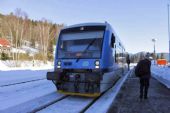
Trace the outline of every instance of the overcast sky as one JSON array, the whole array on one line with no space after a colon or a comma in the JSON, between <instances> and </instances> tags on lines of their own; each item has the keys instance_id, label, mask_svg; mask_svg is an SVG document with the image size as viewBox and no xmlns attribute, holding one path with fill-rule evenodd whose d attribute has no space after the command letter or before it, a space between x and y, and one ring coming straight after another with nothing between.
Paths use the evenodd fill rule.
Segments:
<instances>
[{"instance_id":1,"label":"overcast sky","mask_svg":"<svg viewBox=\"0 0 170 113\"><path fill-rule=\"evenodd\" d=\"M40 19L45 18L55 23L63 23L69 25L80 23L89 22L104 22L106 21L110 23L115 30L117 34L122 41L125 47L127 52L136 53L140 51L144 51L153 52L153 44L151 40L153 38L157 38L156 47L156 52L169 52L168 40L169 41L168 35L167 14L167 6L168 0L0 0L0 13L5 14L9 14L10 12L14 12L16 8L20 8L27 13L29 18L36 20L42 20Z\"/></svg>"}]
</instances>

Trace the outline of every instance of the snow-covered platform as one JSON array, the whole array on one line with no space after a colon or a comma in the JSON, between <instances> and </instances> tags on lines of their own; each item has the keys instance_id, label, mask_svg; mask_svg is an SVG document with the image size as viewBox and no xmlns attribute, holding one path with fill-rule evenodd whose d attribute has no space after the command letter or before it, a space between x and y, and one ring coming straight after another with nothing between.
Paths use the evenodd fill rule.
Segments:
<instances>
[{"instance_id":1,"label":"snow-covered platform","mask_svg":"<svg viewBox=\"0 0 170 113\"><path fill-rule=\"evenodd\" d=\"M169 89L155 79L153 77L150 82L150 86L149 91L148 98L149 99L140 101L139 96L139 79L135 77L129 77L124 84L112 105L108 113L170 113L170 89Z\"/></svg>"}]
</instances>

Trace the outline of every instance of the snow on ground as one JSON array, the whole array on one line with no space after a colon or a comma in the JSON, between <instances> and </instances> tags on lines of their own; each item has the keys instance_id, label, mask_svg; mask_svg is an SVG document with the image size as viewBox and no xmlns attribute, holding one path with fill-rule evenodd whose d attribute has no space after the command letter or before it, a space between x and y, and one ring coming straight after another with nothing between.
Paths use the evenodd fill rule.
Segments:
<instances>
[{"instance_id":1,"label":"snow on ground","mask_svg":"<svg viewBox=\"0 0 170 113\"><path fill-rule=\"evenodd\" d=\"M23 104L31 100L36 100L34 99L39 98L49 94L55 92L56 90L55 86L49 81L45 80L40 80L38 81L30 82L22 84L15 85L4 87L0 87L0 111L5 110L10 111L10 108L14 108L15 110L15 106L18 106ZM8 84L20 82L37 79L46 78L46 73L47 71L51 71L53 70L53 66L50 62L46 65L41 64L40 67L36 65L34 68L31 63L32 62L23 62L22 64L24 67L11 68L11 67L6 66L4 62L0 61L0 86ZM93 105L86 111L87 113L96 112L100 113L105 112L106 112L114 99L115 99L116 95L130 72L125 76L109 91L105 94ZM83 99L75 98L73 96L73 98L69 98L63 101L61 101L61 104L57 103L40 112L50 112L54 110L58 110L56 111L62 112L65 107L69 108L67 112L71 111L78 112L85 106L90 102L93 100L91 99L87 99L81 98ZM151 68L152 69L153 77L154 77L164 84L169 88L170 88L170 68L153 65ZM80 106L75 106L75 108L72 108L73 103ZM131 64L131 67L135 66L137 64ZM60 96L61 97L63 95L58 95L58 97ZM56 107L60 107L58 108L56 109ZM74 98L73 102L72 100Z\"/></svg>"},{"instance_id":2,"label":"snow on ground","mask_svg":"<svg viewBox=\"0 0 170 113\"><path fill-rule=\"evenodd\" d=\"M13 53L25 53L27 52L21 49L12 48L11 51Z\"/></svg>"},{"instance_id":3,"label":"snow on ground","mask_svg":"<svg viewBox=\"0 0 170 113\"><path fill-rule=\"evenodd\" d=\"M52 63L42 64L44 63L39 62L39 65L32 65L32 62L26 61L22 62L21 65L23 67L11 67L7 66L12 62L4 61L0 61L0 113L2 110L6 110L9 111L11 107L15 107L16 106L27 102L31 100L35 100L35 99L49 94L53 92L56 92L56 88L55 87L52 83L51 81L47 81L46 79L46 75L47 71L53 71L54 66L53 65ZM37 80L35 79L44 79L42 80L36 81L20 84L8 86L3 86L5 85L12 84L29 81L33 80Z\"/></svg>"},{"instance_id":4,"label":"snow on ground","mask_svg":"<svg viewBox=\"0 0 170 113\"><path fill-rule=\"evenodd\" d=\"M65 96L65 95L60 94L55 92L53 92L46 95L42 96L41 96L35 99L30 100L21 104L16 105L12 107L10 107L4 110L0 110L0 113L12 113L10 112L15 113L33 113L38 109L43 108L43 107L59 100Z\"/></svg>"},{"instance_id":5,"label":"snow on ground","mask_svg":"<svg viewBox=\"0 0 170 113\"><path fill-rule=\"evenodd\" d=\"M53 69L53 65L51 63L45 64L47 65L43 65L32 67L34 66L30 65L30 62L23 62L23 64L26 63L27 65L23 67L10 67L6 66L4 62L0 61L0 67L3 67L1 68L0 69L0 86L4 85L17 83L20 82L28 81L37 79L41 79L46 78L46 75L47 71L52 71Z\"/></svg>"},{"instance_id":6,"label":"snow on ground","mask_svg":"<svg viewBox=\"0 0 170 113\"><path fill-rule=\"evenodd\" d=\"M38 49L33 48L28 46L24 46L24 44L21 48L21 50L23 50L27 52L25 53L30 53L34 54L38 53Z\"/></svg>"},{"instance_id":7,"label":"snow on ground","mask_svg":"<svg viewBox=\"0 0 170 113\"><path fill-rule=\"evenodd\" d=\"M54 85L53 86L52 82L46 80L43 80L39 81L32 82L16 85L14 85L6 87L0 87L0 111L17 105L21 104L30 100L32 100L37 98L48 94L56 91L56 89Z\"/></svg>"},{"instance_id":8,"label":"snow on ground","mask_svg":"<svg viewBox=\"0 0 170 113\"><path fill-rule=\"evenodd\" d=\"M10 68L6 65L5 65L1 60L0 63L0 70L4 70Z\"/></svg>"},{"instance_id":9,"label":"snow on ground","mask_svg":"<svg viewBox=\"0 0 170 113\"><path fill-rule=\"evenodd\" d=\"M170 88L170 67L164 66L165 67L162 66L152 65L151 69L152 73L152 76L155 78L167 87Z\"/></svg>"},{"instance_id":10,"label":"snow on ground","mask_svg":"<svg viewBox=\"0 0 170 113\"><path fill-rule=\"evenodd\" d=\"M13 48L12 46L11 52L14 53L32 53L33 54L38 53L38 49L33 48L28 46L23 45L21 48Z\"/></svg>"},{"instance_id":11,"label":"snow on ground","mask_svg":"<svg viewBox=\"0 0 170 113\"><path fill-rule=\"evenodd\" d=\"M46 77L46 75L47 71L51 71L49 70L14 70L10 71L0 71L0 86L11 84L13 84L21 82L29 81L39 79L45 79Z\"/></svg>"},{"instance_id":12,"label":"snow on ground","mask_svg":"<svg viewBox=\"0 0 170 113\"><path fill-rule=\"evenodd\" d=\"M0 71L4 71L19 70L26 70L24 69L37 70L47 69L51 69L55 66L52 65L55 63L51 62L47 62L47 64L45 64L41 61L36 60L32 61L18 61L18 64L20 64L20 67L15 67L16 62L14 61L6 60L8 61L1 61L0 59L0 68L1 66Z\"/></svg>"}]
</instances>

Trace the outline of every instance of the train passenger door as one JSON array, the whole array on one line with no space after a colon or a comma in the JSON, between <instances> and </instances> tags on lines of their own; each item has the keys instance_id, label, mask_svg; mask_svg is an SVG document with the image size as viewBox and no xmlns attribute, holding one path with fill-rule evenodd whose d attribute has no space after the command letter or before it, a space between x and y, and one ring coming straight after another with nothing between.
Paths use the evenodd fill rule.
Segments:
<instances>
[{"instance_id":1,"label":"train passenger door","mask_svg":"<svg viewBox=\"0 0 170 113\"><path fill-rule=\"evenodd\" d=\"M112 32L111 40L111 44L112 52L112 56L114 60L115 63L115 57L116 59L115 54L116 50L115 52L116 48L115 50L115 37L113 33Z\"/></svg>"}]
</instances>

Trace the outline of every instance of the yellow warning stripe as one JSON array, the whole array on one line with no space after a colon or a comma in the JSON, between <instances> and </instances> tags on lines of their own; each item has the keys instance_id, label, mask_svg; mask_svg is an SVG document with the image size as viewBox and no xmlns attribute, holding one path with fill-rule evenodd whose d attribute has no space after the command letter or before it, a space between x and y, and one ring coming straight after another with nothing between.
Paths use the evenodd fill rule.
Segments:
<instances>
[{"instance_id":1,"label":"yellow warning stripe","mask_svg":"<svg viewBox=\"0 0 170 113\"><path fill-rule=\"evenodd\" d=\"M66 92L59 90L56 92L63 94L68 95L72 95L76 96L74 95L79 96L92 97L96 97L100 96L100 93L95 93L89 94L85 93L87 94L82 93L78 93L70 92Z\"/></svg>"}]
</instances>

